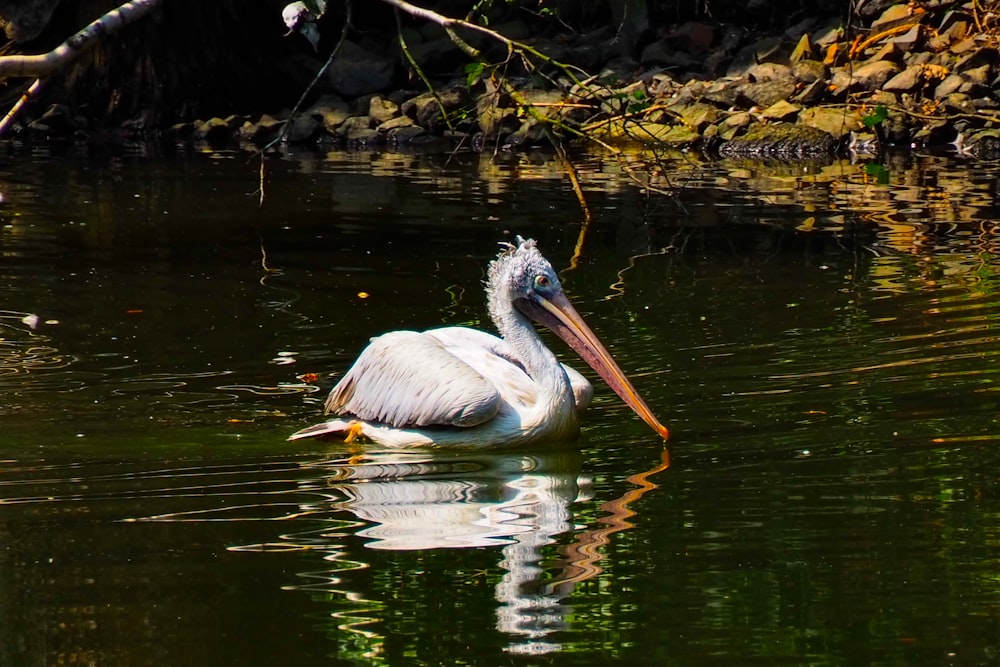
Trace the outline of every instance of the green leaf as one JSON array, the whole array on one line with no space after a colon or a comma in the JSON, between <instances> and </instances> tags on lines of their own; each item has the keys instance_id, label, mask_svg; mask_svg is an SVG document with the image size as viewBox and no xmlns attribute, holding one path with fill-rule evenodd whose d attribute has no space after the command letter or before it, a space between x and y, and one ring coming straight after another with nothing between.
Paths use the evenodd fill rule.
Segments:
<instances>
[{"instance_id":1,"label":"green leaf","mask_svg":"<svg viewBox=\"0 0 1000 667\"><path fill-rule=\"evenodd\" d=\"M480 62L472 62L474 63L469 63L465 66L465 70L467 77L466 81L469 88L473 87L479 80L485 68L484 64Z\"/></svg>"},{"instance_id":2,"label":"green leaf","mask_svg":"<svg viewBox=\"0 0 1000 667\"><path fill-rule=\"evenodd\" d=\"M862 118L862 121L867 128L872 129L876 126L884 122L888 117L888 113L887 108L883 105L878 105L872 113Z\"/></svg>"}]
</instances>

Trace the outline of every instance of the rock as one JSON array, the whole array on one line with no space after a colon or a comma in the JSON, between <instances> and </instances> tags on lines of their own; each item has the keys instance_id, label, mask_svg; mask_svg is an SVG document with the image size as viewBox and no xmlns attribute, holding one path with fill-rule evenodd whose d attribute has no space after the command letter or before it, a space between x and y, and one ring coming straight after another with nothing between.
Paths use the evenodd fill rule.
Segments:
<instances>
[{"instance_id":1,"label":"rock","mask_svg":"<svg viewBox=\"0 0 1000 667\"><path fill-rule=\"evenodd\" d=\"M902 35L892 38L891 42L906 53L917 48L921 38L921 25L914 25L909 31Z\"/></svg>"},{"instance_id":2,"label":"rock","mask_svg":"<svg viewBox=\"0 0 1000 667\"><path fill-rule=\"evenodd\" d=\"M0 5L0 26L11 41L20 44L29 42L40 36L47 27L54 11L61 0L1 0Z\"/></svg>"},{"instance_id":3,"label":"rock","mask_svg":"<svg viewBox=\"0 0 1000 667\"><path fill-rule=\"evenodd\" d=\"M409 45L409 50L415 61L425 68L433 71L452 66L461 58L463 54L454 42L448 36L443 36L436 39Z\"/></svg>"},{"instance_id":4,"label":"rock","mask_svg":"<svg viewBox=\"0 0 1000 667\"><path fill-rule=\"evenodd\" d=\"M745 83L737 79L719 79L705 87L703 82L690 82L684 87L690 91L695 85L700 85L704 88L699 95L693 95L694 100L699 97L726 107L735 105L739 96L739 88Z\"/></svg>"},{"instance_id":5,"label":"rock","mask_svg":"<svg viewBox=\"0 0 1000 667\"><path fill-rule=\"evenodd\" d=\"M69 134L82 127L72 115L68 107L61 104L53 104L37 119L27 124L27 129L40 134L63 136Z\"/></svg>"},{"instance_id":6,"label":"rock","mask_svg":"<svg viewBox=\"0 0 1000 667\"><path fill-rule=\"evenodd\" d=\"M275 137L284 122L270 115L263 114L257 122L246 121L240 128L239 133L242 139L263 143Z\"/></svg>"},{"instance_id":7,"label":"rock","mask_svg":"<svg viewBox=\"0 0 1000 667\"><path fill-rule=\"evenodd\" d=\"M289 120L285 132L285 141L295 144L308 142L318 134L322 126L321 122L309 114L297 114Z\"/></svg>"},{"instance_id":8,"label":"rock","mask_svg":"<svg viewBox=\"0 0 1000 667\"><path fill-rule=\"evenodd\" d=\"M432 93L424 93L404 102L400 107L402 112L413 119L422 127L429 128L441 123L441 105L448 114L469 103L468 91L463 84L452 86L439 90L437 99Z\"/></svg>"},{"instance_id":9,"label":"rock","mask_svg":"<svg viewBox=\"0 0 1000 667\"><path fill-rule=\"evenodd\" d=\"M727 71L727 76L741 77L756 64L767 62L776 57L782 43L781 37L766 37L740 50L734 57Z\"/></svg>"},{"instance_id":10,"label":"rock","mask_svg":"<svg viewBox=\"0 0 1000 667\"><path fill-rule=\"evenodd\" d=\"M746 72L745 77L752 81L760 82L764 81L787 80L792 78L792 68L787 65L772 63L762 63L753 66Z\"/></svg>"},{"instance_id":11,"label":"rock","mask_svg":"<svg viewBox=\"0 0 1000 667\"><path fill-rule=\"evenodd\" d=\"M398 116L398 117L387 120L379 124L376 129L380 132L387 133L393 130L409 127L416 127L414 121L407 116Z\"/></svg>"},{"instance_id":12,"label":"rock","mask_svg":"<svg viewBox=\"0 0 1000 667\"><path fill-rule=\"evenodd\" d=\"M405 144L411 143L414 139L425 134L423 128L414 125L403 127L398 127L388 130L385 134L387 142L392 145ZM381 131L381 127L378 129Z\"/></svg>"},{"instance_id":13,"label":"rock","mask_svg":"<svg viewBox=\"0 0 1000 667\"><path fill-rule=\"evenodd\" d=\"M369 130L374 131L375 123L375 119L369 116L354 116L345 120L336 130L336 135L344 138L348 140L369 136Z\"/></svg>"},{"instance_id":14,"label":"rock","mask_svg":"<svg viewBox=\"0 0 1000 667\"><path fill-rule=\"evenodd\" d=\"M873 33L883 31L893 26L913 21L913 7L908 4L901 3L889 6L880 16L871 23L871 29Z\"/></svg>"},{"instance_id":15,"label":"rock","mask_svg":"<svg viewBox=\"0 0 1000 667\"><path fill-rule=\"evenodd\" d=\"M934 98L939 100L948 95L957 92L966 81L962 76L955 74L951 74L946 77L934 90L933 94Z\"/></svg>"},{"instance_id":16,"label":"rock","mask_svg":"<svg viewBox=\"0 0 1000 667\"><path fill-rule=\"evenodd\" d=\"M199 140L212 141L221 141L229 138L233 129L227 121L221 118L215 117L206 120L195 121L193 125L192 137Z\"/></svg>"},{"instance_id":17,"label":"rock","mask_svg":"<svg viewBox=\"0 0 1000 667\"><path fill-rule=\"evenodd\" d=\"M810 35L811 42L821 49L825 49L841 40L844 33L841 19L833 18Z\"/></svg>"},{"instance_id":18,"label":"rock","mask_svg":"<svg viewBox=\"0 0 1000 667\"><path fill-rule=\"evenodd\" d=\"M335 91L347 97L356 97L386 89L391 85L394 73L394 61L390 57L372 52L349 40L345 40L341 45L341 49L327 71L327 78Z\"/></svg>"},{"instance_id":19,"label":"rock","mask_svg":"<svg viewBox=\"0 0 1000 667\"><path fill-rule=\"evenodd\" d=\"M803 59L794 64L792 70L792 74L796 80L802 83L810 83L827 78L828 71L827 67L820 61L808 59Z\"/></svg>"},{"instance_id":20,"label":"rock","mask_svg":"<svg viewBox=\"0 0 1000 667\"><path fill-rule=\"evenodd\" d=\"M789 100L799 104L812 104L820 102L826 96L828 84L825 79L819 79L805 85L799 92Z\"/></svg>"},{"instance_id":21,"label":"rock","mask_svg":"<svg viewBox=\"0 0 1000 667\"><path fill-rule=\"evenodd\" d=\"M781 100L760 112L762 117L769 120L780 121L794 119L802 108L785 100Z\"/></svg>"},{"instance_id":22,"label":"rock","mask_svg":"<svg viewBox=\"0 0 1000 667\"><path fill-rule=\"evenodd\" d=\"M910 65L906 69L892 77L883 84L882 90L899 93L915 91L921 87L923 83L923 65Z\"/></svg>"},{"instance_id":23,"label":"rock","mask_svg":"<svg viewBox=\"0 0 1000 667\"><path fill-rule=\"evenodd\" d=\"M345 140L352 148L361 149L371 148L380 145L384 143L385 137L373 128L366 129L359 127L351 130L344 135Z\"/></svg>"},{"instance_id":24,"label":"rock","mask_svg":"<svg viewBox=\"0 0 1000 667\"><path fill-rule=\"evenodd\" d=\"M794 66L803 60L812 59L815 55L811 41L808 34L803 34L790 56L790 63Z\"/></svg>"},{"instance_id":25,"label":"rock","mask_svg":"<svg viewBox=\"0 0 1000 667\"><path fill-rule=\"evenodd\" d=\"M692 54L699 54L708 51L715 41L716 33L716 27L712 24L700 22L688 22L681 25L670 32L666 39L673 48Z\"/></svg>"},{"instance_id":26,"label":"rock","mask_svg":"<svg viewBox=\"0 0 1000 667\"><path fill-rule=\"evenodd\" d=\"M347 103L338 97L332 96L322 96L306 113L321 122L327 132L332 133L351 115Z\"/></svg>"},{"instance_id":27,"label":"rock","mask_svg":"<svg viewBox=\"0 0 1000 667\"><path fill-rule=\"evenodd\" d=\"M681 118L686 125L699 131L704 129L705 127L718 121L720 114L719 109L713 105L702 103L693 103L691 104L672 105L669 110Z\"/></svg>"},{"instance_id":28,"label":"rock","mask_svg":"<svg viewBox=\"0 0 1000 667\"><path fill-rule=\"evenodd\" d=\"M853 69L853 73L847 72L851 85L864 90L872 91L881 89L889 79L899 73L900 67L892 62L882 60L866 63Z\"/></svg>"},{"instance_id":29,"label":"rock","mask_svg":"<svg viewBox=\"0 0 1000 667\"><path fill-rule=\"evenodd\" d=\"M651 44L644 49L640 57L640 61L643 65L690 69L701 69L701 61L693 55L683 51L671 48L664 39Z\"/></svg>"},{"instance_id":30,"label":"rock","mask_svg":"<svg viewBox=\"0 0 1000 667\"><path fill-rule=\"evenodd\" d=\"M835 153L838 143L834 137L820 130L802 125L776 124L772 125L755 124L742 136L722 144L717 151L721 157L750 157L765 158L796 159L827 157Z\"/></svg>"},{"instance_id":31,"label":"rock","mask_svg":"<svg viewBox=\"0 0 1000 667\"><path fill-rule=\"evenodd\" d=\"M788 99L794 94L796 86L794 80L790 79L779 81L768 81L756 83L746 83L738 86L738 103L747 108L754 105L760 107L768 107L779 101Z\"/></svg>"},{"instance_id":32,"label":"rock","mask_svg":"<svg viewBox=\"0 0 1000 667\"><path fill-rule=\"evenodd\" d=\"M965 81L973 84L985 86L990 82L993 77L993 68L989 65L983 65L979 67L967 69L962 72L962 76Z\"/></svg>"},{"instance_id":33,"label":"rock","mask_svg":"<svg viewBox=\"0 0 1000 667\"><path fill-rule=\"evenodd\" d=\"M833 137L841 139L847 136L853 131L857 131L863 127L860 115L857 111L846 107L816 107L803 110L798 117L798 123L810 127L823 131Z\"/></svg>"},{"instance_id":34,"label":"rock","mask_svg":"<svg viewBox=\"0 0 1000 667\"><path fill-rule=\"evenodd\" d=\"M399 106L388 100L376 95L370 101L368 115L374 118L377 122L381 123L389 120L395 117L399 114Z\"/></svg>"},{"instance_id":35,"label":"rock","mask_svg":"<svg viewBox=\"0 0 1000 667\"><path fill-rule=\"evenodd\" d=\"M951 93L940 100L942 104L949 112L972 114L976 113L976 107L973 103L972 99L967 95L960 93Z\"/></svg>"}]
</instances>

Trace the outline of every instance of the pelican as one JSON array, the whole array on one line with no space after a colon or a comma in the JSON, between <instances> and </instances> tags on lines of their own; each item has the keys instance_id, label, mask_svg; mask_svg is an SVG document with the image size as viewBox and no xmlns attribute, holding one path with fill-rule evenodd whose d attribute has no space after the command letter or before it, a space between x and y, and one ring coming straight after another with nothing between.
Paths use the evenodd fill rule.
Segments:
<instances>
[{"instance_id":1,"label":"pelican","mask_svg":"<svg viewBox=\"0 0 1000 667\"><path fill-rule=\"evenodd\" d=\"M292 434L289 440L331 435L350 442L360 438L388 447L453 446L495 447L574 438L579 434L579 415L590 403L594 388L580 373L560 363L539 337L530 320L550 328L584 359L640 418L666 440L669 432L652 413L629 380L565 296L553 267L540 253L534 240L517 237L517 244L507 244L489 267L486 287L489 313L501 337L465 327L443 327L422 332L394 331L374 338L328 396L323 413L336 417Z\"/></svg>"}]
</instances>

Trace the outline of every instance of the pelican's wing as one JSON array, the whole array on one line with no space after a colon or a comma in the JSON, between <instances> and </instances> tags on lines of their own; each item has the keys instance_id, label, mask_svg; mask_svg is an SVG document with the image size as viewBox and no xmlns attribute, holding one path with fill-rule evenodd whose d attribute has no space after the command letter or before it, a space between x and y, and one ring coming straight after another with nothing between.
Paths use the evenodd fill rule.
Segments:
<instances>
[{"instance_id":1,"label":"pelican's wing","mask_svg":"<svg viewBox=\"0 0 1000 667\"><path fill-rule=\"evenodd\" d=\"M481 331L464 327L445 327L426 331L424 335L434 337L448 350L477 370L483 375L492 379L502 394L505 387L512 392L519 390L522 402L533 403L536 398L533 392L534 383L527 375L511 346L501 338ZM591 403L594 390L589 380L573 368L563 363L563 367L573 391L577 413L585 411Z\"/></svg>"},{"instance_id":2,"label":"pelican's wing","mask_svg":"<svg viewBox=\"0 0 1000 667\"><path fill-rule=\"evenodd\" d=\"M526 372L510 345L502 339L478 330L462 327L445 327L429 330L424 335L435 338L445 349L489 381L498 391L501 401L516 407L527 407L535 404L537 400L536 384Z\"/></svg>"},{"instance_id":3,"label":"pelican's wing","mask_svg":"<svg viewBox=\"0 0 1000 667\"><path fill-rule=\"evenodd\" d=\"M578 413L585 411L589 406L593 398L594 390L592 385L587 378L573 368L565 364L561 364L567 375L574 395L576 407Z\"/></svg>"},{"instance_id":4,"label":"pelican's wing","mask_svg":"<svg viewBox=\"0 0 1000 667\"><path fill-rule=\"evenodd\" d=\"M479 373L448 351L435 338L417 332L399 331L373 338L352 367L331 392L325 404L325 412L339 415L351 414L363 420L377 422L398 428L421 426L450 426L471 427L487 422L497 414L501 399L496 387Z\"/></svg>"}]
</instances>

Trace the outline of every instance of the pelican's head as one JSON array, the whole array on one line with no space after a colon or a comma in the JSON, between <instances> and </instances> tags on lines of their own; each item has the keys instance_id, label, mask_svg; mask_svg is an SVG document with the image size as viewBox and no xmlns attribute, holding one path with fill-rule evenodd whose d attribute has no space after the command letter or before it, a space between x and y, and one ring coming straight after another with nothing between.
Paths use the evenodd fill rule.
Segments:
<instances>
[{"instance_id":1,"label":"pelican's head","mask_svg":"<svg viewBox=\"0 0 1000 667\"><path fill-rule=\"evenodd\" d=\"M493 262L489 265L487 284L490 313L495 322L504 310L521 299L533 299L537 294L550 295L562 292L561 285L554 269L538 250L535 241L516 236L517 244L503 243L504 248Z\"/></svg>"},{"instance_id":2,"label":"pelican's head","mask_svg":"<svg viewBox=\"0 0 1000 667\"><path fill-rule=\"evenodd\" d=\"M535 240L518 237L516 244L505 244L505 248L489 266L487 284L490 314L499 327L512 307L528 318L550 329L575 350L641 418L666 440L669 431L656 418L620 368L566 297L553 267L538 251Z\"/></svg>"}]
</instances>

